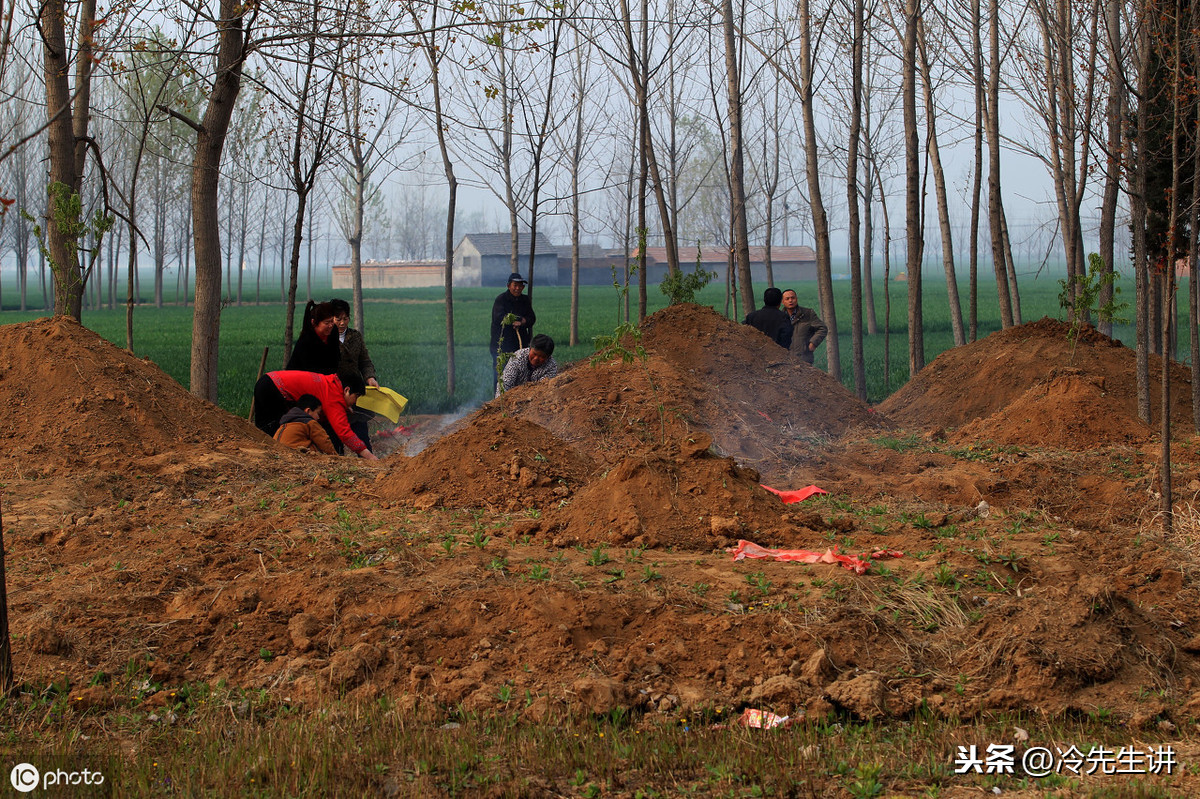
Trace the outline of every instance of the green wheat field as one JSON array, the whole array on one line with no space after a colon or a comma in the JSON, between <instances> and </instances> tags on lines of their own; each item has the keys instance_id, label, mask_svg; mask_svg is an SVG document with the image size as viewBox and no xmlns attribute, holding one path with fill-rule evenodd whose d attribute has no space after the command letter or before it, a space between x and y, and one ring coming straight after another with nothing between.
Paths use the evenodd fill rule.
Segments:
<instances>
[{"instance_id":1,"label":"green wheat field","mask_svg":"<svg viewBox=\"0 0 1200 799\"><path fill-rule=\"evenodd\" d=\"M491 306L498 288L461 288L454 291L456 392L447 395L445 308L442 288L365 290L365 336L381 382L410 398L409 413L445 413L477 405L490 397L493 378L487 344ZM236 415L246 416L264 347L268 349L266 370L283 368L285 304L275 303L227 305L222 312L219 352L218 404ZM621 321L622 298L613 286L580 288L579 345L568 347L570 288L538 286L533 295L538 321L535 331L552 336L557 344L555 355L560 364L584 358L594 351L593 338L613 331ZM908 284L891 283L889 324L884 326L887 303L881 279L875 280L878 334L864 338L868 401L877 404L909 379L906 314ZM172 303L156 309L149 301L134 307L134 354L151 360L186 388L189 383L192 308ZM923 299L926 363L954 344L944 282L926 276ZM1056 278L1026 278L1021 284L1022 321L1033 321L1046 316L1065 319L1058 297L1061 288ZM84 308L83 324L119 346L125 346L125 307L121 301L116 309ZM849 281L835 281L843 383L852 390ZM1001 329L994 288L989 276L979 282L978 338ZM6 285L0 323L14 323L46 316L47 311L13 311L16 292ZM724 283L703 289L696 301L725 313ZM338 296L349 299L350 291L334 291L327 280L312 284L311 296L318 301ZM794 284L803 305L818 307L816 282ZM648 314L666 306L667 299L654 284L648 288ZM1113 335L1131 343L1132 326L1119 323ZM297 303L295 326L297 334L306 297L302 287ZM827 345L817 349L817 366L825 369ZM966 318L966 280L959 285ZM1121 298L1132 299L1132 286L1126 285ZM1185 295L1181 294L1181 318L1186 319ZM1181 351L1186 354L1187 336L1180 336ZM637 316L636 296L631 296L632 313Z\"/></svg>"}]
</instances>

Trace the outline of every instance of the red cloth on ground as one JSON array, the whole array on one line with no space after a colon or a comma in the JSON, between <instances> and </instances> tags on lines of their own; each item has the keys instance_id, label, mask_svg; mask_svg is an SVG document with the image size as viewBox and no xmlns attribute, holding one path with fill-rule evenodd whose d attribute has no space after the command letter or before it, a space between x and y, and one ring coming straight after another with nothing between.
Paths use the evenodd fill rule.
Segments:
<instances>
[{"instance_id":1,"label":"red cloth on ground","mask_svg":"<svg viewBox=\"0 0 1200 799\"><path fill-rule=\"evenodd\" d=\"M800 502L816 494L826 494L828 492L814 485L809 486L801 489L786 491L782 491L760 483L761 487L781 497L782 501L786 504Z\"/></svg>"},{"instance_id":2,"label":"red cloth on ground","mask_svg":"<svg viewBox=\"0 0 1200 799\"><path fill-rule=\"evenodd\" d=\"M895 550L883 549L853 556L840 553L836 546L823 552L804 550L773 550L745 540L739 540L737 547L727 550L732 553L735 561L747 558L758 559L770 559L794 562L839 564L857 574L864 574L870 568L866 558L876 559L902 557L903 553Z\"/></svg>"}]
</instances>

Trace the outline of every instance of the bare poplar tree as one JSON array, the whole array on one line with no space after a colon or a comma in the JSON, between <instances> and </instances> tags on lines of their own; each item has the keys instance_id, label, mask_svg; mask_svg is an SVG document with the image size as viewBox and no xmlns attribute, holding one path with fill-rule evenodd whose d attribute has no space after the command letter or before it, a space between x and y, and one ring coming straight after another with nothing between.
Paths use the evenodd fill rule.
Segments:
<instances>
[{"instance_id":1,"label":"bare poplar tree","mask_svg":"<svg viewBox=\"0 0 1200 799\"><path fill-rule=\"evenodd\" d=\"M909 376L914 375L924 367L924 343L921 264L923 253L923 231L924 221L922 212L919 143L916 108L917 34L919 18L921 12L919 0L904 0L903 7L904 20L902 48L902 98L905 143L906 227L906 271L908 291Z\"/></svg>"},{"instance_id":2,"label":"bare poplar tree","mask_svg":"<svg viewBox=\"0 0 1200 799\"><path fill-rule=\"evenodd\" d=\"M863 293L859 207L860 197L858 173L863 112L864 47L866 12L864 0L851 0L851 86L850 127L846 163L846 187L849 218L848 235L851 288L851 315L852 365L856 395L863 401L867 400L863 331Z\"/></svg>"},{"instance_id":3,"label":"bare poplar tree","mask_svg":"<svg viewBox=\"0 0 1200 799\"><path fill-rule=\"evenodd\" d=\"M952 333L956 347L966 343L966 338L958 289L952 228L950 219L948 195L938 135L937 122L939 115L934 95L934 79L930 56L930 48L927 19L928 14L921 14L917 21L917 57L923 93L926 133L926 150L934 180L943 263Z\"/></svg>"},{"instance_id":4,"label":"bare poplar tree","mask_svg":"<svg viewBox=\"0 0 1200 799\"><path fill-rule=\"evenodd\" d=\"M159 34L132 42L129 68L121 81L125 99L126 118L133 124L127 135L132 146L125 146L128 162L128 183L120 192L125 201L125 217L129 239L128 248L126 314L126 348L134 352L133 315L135 303L134 289L139 239L145 243L145 236L138 227L138 199L141 193L139 181L144 163L149 156L152 177L158 184L167 164L161 147L155 147L154 136L170 135L169 122L164 124L161 106L178 102L180 86L177 77L180 51ZM162 276L161 259L155 259L155 298L157 308L162 306ZM163 204L152 207L152 218L156 223L166 213Z\"/></svg>"},{"instance_id":5,"label":"bare poplar tree","mask_svg":"<svg viewBox=\"0 0 1200 799\"><path fill-rule=\"evenodd\" d=\"M1111 276L1115 269L1116 259L1115 232L1120 188L1125 107L1125 79L1122 46L1123 38L1121 20L1122 3L1117 0L1104 0L1104 20L1107 92L1105 112L1105 122L1107 136L1103 154L1103 186L1099 238L1099 253L1105 273ZM1098 300L1102 307L1110 304L1114 298L1114 287L1112 281L1104 281ZM1113 324L1111 317L1105 316L1098 320L1098 329L1106 335L1112 336Z\"/></svg>"},{"instance_id":6,"label":"bare poplar tree","mask_svg":"<svg viewBox=\"0 0 1200 799\"><path fill-rule=\"evenodd\" d=\"M381 63L374 56L375 47L366 40L350 40L345 70L338 74L343 147L338 148L337 155L347 173L339 184L347 202L337 220L350 249L350 267L352 282L352 305L355 328L365 334L366 324L364 312L362 278L362 252L367 208L381 196L382 182L396 167L391 157L408 137L412 126L406 113L408 107L397 94L390 92L378 97L370 93L366 83L367 75L385 74L380 82L388 86L406 86L409 81L408 60L393 52L397 66L391 67L386 59ZM356 17L355 24L365 25L367 21Z\"/></svg>"},{"instance_id":7,"label":"bare poplar tree","mask_svg":"<svg viewBox=\"0 0 1200 799\"><path fill-rule=\"evenodd\" d=\"M220 171L225 141L237 97L240 91L242 74L259 6L243 4L237 0L219 0L218 15L210 20L216 33L214 69L207 97L208 104L201 121L197 122L172 109L172 114L186 122L196 131L197 141L192 170L192 215L196 284L191 353L190 392L213 402L217 402L218 349L221 301L221 253L218 200Z\"/></svg>"},{"instance_id":8,"label":"bare poplar tree","mask_svg":"<svg viewBox=\"0 0 1200 799\"><path fill-rule=\"evenodd\" d=\"M428 23L419 16L415 5L408 6L414 26L420 32L413 38L430 68L428 83L432 96L433 124L448 190L444 246L445 267L444 276L444 300L446 316L447 368L447 396L453 396L456 391L454 330L453 275L454 229L458 185L447 135L448 119L446 100L443 95L443 83L446 79L442 70L454 34L451 25L459 14L457 3L446 9L447 19L438 20L443 10L439 1L430 3Z\"/></svg>"},{"instance_id":9,"label":"bare poplar tree","mask_svg":"<svg viewBox=\"0 0 1200 799\"><path fill-rule=\"evenodd\" d=\"M288 184L297 202L292 228L285 317L283 361L289 359L294 339L294 318L300 259L308 202L320 175L332 154L338 101L337 88L345 57L345 39L338 37L329 42L321 38L321 31L343 29L350 14L323 6L321 0L309 0L296 8L296 16L281 21L295 37L289 44L295 49L286 57L275 60L276 83L265 86L280 108L281 120L290 127L286 138L280 140L281 157L286 166ZM283 72L286 64L294 64L297 70L290 74Z\"/></svg>"},{"instance_id":10,"label":"bare poplar tree","mask_svg":"<svg viewBox=\"0 0 1200 799\"><path fill-rule=\"evenodd\" d=\"M1013 288L1008 281L1007 264L1010 257L1002 225L1002 213L1003 209L1000 178L999 93L1001 65L1000 30L1000 0L989 0L988 33L990 61L985 100L986 104L987 136L989 158L988 173L988 217L991 236L993 263L1002 328L1012 327L1015 322Z\"/></svg>"},{"instance_id":11,"label":"bare poplar tree","mask_svg":"<svg viewBox=\"0 0 1200 799\"><path fill-rule=\"evenodd\" d=\"M750 267L749 240L745 180L745 161L743 149L742 110L742 83L739 70L738 36L735 31L736 25L732 0L723 0L721 8L727 91L730 155L730 180L732 243L738 278L742 294L742 311L747 315L756 309Z\"/></svg>"},{"instance_id":12,"label":"bare poplar tree","mask_svg":"<svg viewBox=\"0 0 1200 799\"><path fill-rule=\"evenodd\" d=\"M1073 4L1047 0L1029 0L1037 25L1028 28L1018 39L1023 58L1016 59L1024 91L1018 92L1046 135L1048 147L1039 142L1026 146L1027 151L1045 163L1052 177L1073 316L1079 322L1087 321L1089 309L1078 304L1087 270L1081 210L1092 165L1092 127L1099 100L1097 94L1100 12L1099 4L1085 6L1081 15Z\"/></svg>"},{"instance_id":13,"label":"bare poplar tree","mask_svg":"<svg viewBox=\"0 0 1200 799\"><path fill-rule=\"evenodd\" d=\"M798 81L794 84L799 93L803 122L807 187L816 243L818 288L822 319L826 322L829 332L826 340L828 373L836 379L841 380L841 370L835 309L832 286L832 272L829 224L820 184L821 173L814 111L815 58L813 42L814 24L809 0L798 0L799 52L797 63ZM786 78L791 78L787 73L780 73Z\"/></svg>"}]
</instances>

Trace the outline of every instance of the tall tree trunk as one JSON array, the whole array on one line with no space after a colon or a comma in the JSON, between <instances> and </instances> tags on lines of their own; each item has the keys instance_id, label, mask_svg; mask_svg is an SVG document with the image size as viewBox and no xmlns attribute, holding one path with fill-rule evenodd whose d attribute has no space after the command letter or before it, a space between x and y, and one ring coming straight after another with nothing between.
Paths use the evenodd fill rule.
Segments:
<instances>
[{"instance_id":1,"label":"tall tree trunk","mask_svg":"<svg viewBox=\"0 0 1200 799\"><path fill-rule=\"evenodd\" d=\"M1002 203L999 210L1001 237L1001 244L1005 267L1005 273L1008 284L1010 301L1014 324L1019 325L1023 323L1019 287L1015 268L1015 264L1007 222L1006 211Z\"/></svg>"},{"instance_id":2,"label":"tall tree trunk","mask_svg":"<svg viewBox=\"0 0 1200 799\"><path fill-rule=\"evenodd\" d=\"M238 232L238 253L236 262L237 270L237 285L236 302L239 307L243 304L243 285L246 262L246 243L248 227L248 216L249 190L248 186L242 185Z\"/></svg>"},{"instance_id":3,"label":"tall tree trunk","mask_svg":"<svg viewBox=\"0 0 1200 799\"><path fill-rule=\"evenodd\" d=\"M873 207L875 194L875 185L873 175L875 169L872 142L871 109L870 95L863 105L863 123L866 134L862 143L863 151L863 175L861 192L863 213L863 234L862 238L864 246L863 271L863 290L865 302L864 309L867 335L876 336L879 332L875 302L873 280L874 240L875 232ZM867 57L869 42L864 41L864 65L868 63Z\"/></svg>"},{"instance_id":4,"label":"tall tree trunk","mask_svg":"<svg viewBox=\"0 0 1200 799\"><path fill-rule=\"evenodd\" d=\"M79 231L82 224L78 203L85 162L93 46L92 33L95 17L95 0L83 0L79 8L76 65L76 82L73 95L69 80L70 62L66 39L66 9L64 0L43 0L39 10L39 19L43 36L43 63L48 121L47 129L50 187L47 216L46 237L54 280L54 313L81 320L84 283L84 276L79 259Z\"/></svg>"},{"instance_id":5,"label":"tall tree trunk","mask_svg":"<svg viewBox=\"0 0 1200 799\"><path fill-rule=\"evenodd\" d=\"M620 0L620 4L626 49L626 66L630 71L635 97L635 103L641 116L640 131L641 144L646 164L646 171L658 208L668 263L668 269L674 274L680 269L678 248L664 184L654 151L652 130L649 120L649 97L648 28L650 21L647 0L641 2L642 31L640 48L633 42L632 21L627 0ZM643 278L639 278L639 288L641 289Z\"/></svg>"},{"instance_id":6,"label":"tall tree trunk","mask_svg":"<svg viewBox=\"0 0 1200 799\"><path fill-rule=\"evenodd\" d=\"M865 19L864 0L854 0L852 8L851 83L850 135L847 154L846 190L847 194L849 260L851 284L851 313L852 367L856 394L864 403L867 399L863 334L863 296L860 233L858 167L862 119L863 72L863 43Z\"/></svg>"},{"instance_id":7,"label":"tall tree trunk","mask_svg":"<svg viewBox=\"0 0 1200 799\"><path fill-rule=\"evenodd\" d=\"M954 256L953 237L948 206L948 195L942 163L936 125L936 111L933 92L932 76L923 21L918 18L918 50L923 91L927 137L927 150L935 186L943 264L952 332L956 347L966 343L966 338L958 289Z\"/></svg>"},{"instance_id":8,"label":"tall tree trunk","mask_svg":"<svg viewBox=\"0 0 1200 799\"><path fill-rule=\"evenodd\" d=\"M812 22L809 0L798 0L798 11L800 19L800 87L802 114L805 139L806 174L817 252L817 274L821 315L828 328L827 342L827 372L840 382L841 370L836 321L836 311L833 298L829 225L821 194L819 154L815 128L813 87L814 71L812 44Z\"/></svg>"},{"instance_id":9,"label":"tall tree trunk","mask_svg":"<svg viewBox=\"0 0 1200 799\"><path fill-rule=\"evenodd\" d=\"M902 95L905 151L906 199L906 273L908 285L908 329L910 378L924 367L924 355L921 263L923 255L923 224L919 142L916 109L916 72L917 26L920 13L919 0L905 0L905 27L903 45Z\"/></svg>"},{"instance_id":10,"label":"tall tree trunk","mask_svg":"<svg viewBox=\"0 0 1200 799\"><path fill-rule=\"evenodd\" d=\"M437 13L439 6L435 3L433 7L432 23L421 39L422 50L430 67L430 82L433 93L435 129L448 192L444 247L445 266L443 283L446 324L445 330L447 363L447 396L453 397L456 391L456 372L454 330L453 277L454 227L455 222L458 186L446 134L447 125L442 92L440 65L446 50L437 40ZM421 23L415 10L409 9L415 24L420 27Z\"/></svg>"},{"instance_id":11,"label":"tall tree trunk","mask_svg":"<svg viewBox=\"0 0 1200 799\"><path fill-rule=\"evenodd\" d=\"M721 5L725 48L725 60L730 136L730 186L733 239L732 243L742 297L742 309L745 314L751 313L756 308L750 266L749 239L747 218L742 123L742 92L738 64L737 41L732 0L723 0Z\"/></svg>"},{"instance_id":12,"label":"tall tree trunk","mask_svg":"<svg viewBox=\"0 0 1200 799\"><path fill-rule=\"evenodd\" d=\"M252 8L236 0L220 0L216 72L203 119L197 129L197 142L192 173L193 238L194 244L196 284L191 350L190 391L195 395L216 403L218 398L218 350L221 304L221 251L218 202L220 171L224 144L241 84L241 74L247 50L248 26L243 27L244 19Z\"/></svg>"},{"instance_id":13,"label":"tall tree trunk","mask_svg":"<svg viewBox=\"0 0 1200 799\"><path fill-rule=\"evenodd\" d=\"M353 185L351 232L349 237L350 253L350 267L352 282L352 299L354 318L356 329L365 334L365 324L362 279L362 243L363 237L367 178L361 151L357 149L354 160L354 187Z\"/></svg>"},{"instance_id":14,"label":"tall tree trunk","mask_svg":"<svg viewBox=\"0 0 1200 799\"><path fill-rule=\"evenodd\" d=\"M1125 81L1122 70L1121 37L1121 10L1123 6L1119 0L1108 0L1105 4L1106 27L1108 50L1108 94L1106 112L1107 138L1099 236L1100 255L1105 276L1115 271L1116 256L1115 235L1121 173L1121 154ZM1109 305L1114 299L1114 287L1110 281L1102 285L1098 300L1101 307ZM1105 335L1112 336L1113 322L1110 316L1102 316L1098 321L1098 330Z\"/></svg>"},{"instance_id":15,"label":"tall tree trunk","mask_svg":"<svg viewBox=\"0 0 1200 799\"><path fill-rule=\"evenodd\" d=\"M637 245L636 269L638 280L638 323L642 322L647 314L646 275L648 261L647 252L648 241L647 210L646 198L648 187L648 161L645 149L645 135L639 137L638 156L637 205L636 209L637 223L635 230ZM639 108L639 132L646 125L644 108Z\"/></svg>"},{"instance_id":16,"label":"tall tree trunk","mask_svg":"<svg viewBox=\"0 0 1200 799\"><path fill-rule=\"evenodd\" d=\"M1197 265L1200 258L1200 190L1200 146L1194 146L1192 169L1193 195L1190 209L1188 249L1188 280L1189 342L1191 377L1191 394L1193 429L1200 432L1200 283L1197 279ZM1200 36L1193 35L1191 40L1193 63L1200 64ZM1196 102L1193 111L1195 115L1194 126L1200 131L1200 102Z\"/></svg>"},{"instance_id":17,"label":"tall tree trunk","mask_svg":"<svg viewBox=\"0 0 1200 799\"><path fill-rule=\"evenodd\" d=\"M890 224L886 198L883 188L880 171L875 169L875 178L881 201L880 203L884 226L884 240L883 245L884 267L884 355L883 359L884 375L884 387L885 393L890 393L890 332L890 253L891 249Z\"/></svg>"},{"instance_id":18,"label":"tall tree trunk","mask_svg":"<svg viewBox=\"0 0 1200 799\"><path fill-rule=\"evenodd\" d=\"M1129 169L1132 179L1130 206L1135 279L1135 364L1138 418L1149 425L1151 409L1149 359L1149 300L1148 266L1150 245L1147 239L1147 170L1150 158L1148 150L1150 115L1148 91L1152 59L1150 37L1145 25L1141 25L1138 34L1138 73L1139 94L1135 119L1136 129L1132 160Z\"/></svg>"},{"instance_id":19,"label":"tall tree trunk","mask_svg":"<svg viewBox=\"0 0 1200 799\"><path fill-rule=\"evenodd\" d=\"M581 54L576 64L576 97L574 138L570 155L571 199L570 230L572 252L571 271L571 296L569 318L569 346L577 346L579 342L579 320L580 234L581 201L580 176L584 138L584 95L586 91L585 61Z\"/></svg>"},{"instance_id":20,"label":"tall tree trunk","mask_svg":"<svg viewBox=\"0 0 1200 799\"><path fill-rule=\"evenodd\" d=\"M987 84L987 131L989 159L988 178L988 217L992 248L993 269L995 277L1002 328L1012 327L1014 323L1013 306L1008 277L1001 218L1002 204L1000 176L999 103L999 85L1001 58L999 41L1000 11L999 0L989 0L989 18L988 22L990 66Z\"/></svg>"}]
</instances>

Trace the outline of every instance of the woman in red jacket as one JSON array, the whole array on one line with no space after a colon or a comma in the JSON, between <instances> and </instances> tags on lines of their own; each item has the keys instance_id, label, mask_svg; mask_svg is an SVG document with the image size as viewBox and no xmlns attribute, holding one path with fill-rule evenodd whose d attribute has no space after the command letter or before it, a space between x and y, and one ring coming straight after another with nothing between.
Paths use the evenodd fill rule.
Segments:
<instances>
[{"instance_id":1,"label":"woman in red jacket","mask_svg":"<svg viewBox=\"0 0 1200 799\"><path fill-rule=\"evenodd\" d=\"M269 435L273 435L279 425L279 420L303 394L312 394L320 400L325 418L332 431L343 444L364 459L379 460L351 429L348 418L351 409L365 392L365 386L361 376L351 373L324 375L316 372L294 371L270 372L262 376L256 384L254 392L254 413L256 426Z\"/></svg>"}]
</instances>

